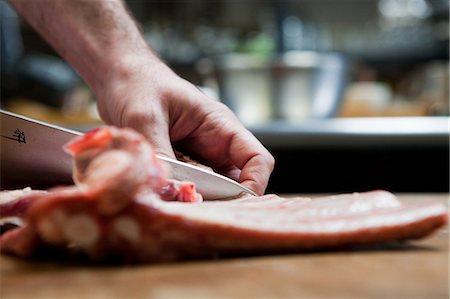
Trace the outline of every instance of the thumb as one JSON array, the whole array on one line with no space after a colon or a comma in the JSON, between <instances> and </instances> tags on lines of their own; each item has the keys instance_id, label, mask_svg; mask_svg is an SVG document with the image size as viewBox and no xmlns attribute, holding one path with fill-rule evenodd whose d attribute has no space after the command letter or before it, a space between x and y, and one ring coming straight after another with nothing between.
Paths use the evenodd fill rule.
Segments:
<instances>
[{"instance_id":1,"label":"thumb","mask_svg":"<svg viewBox=\"0 0 450 299\"><path fill-rule=\"evenodd\" d=\"M150 143L156 154L167 157L175 159L174 151L172 147L168 130L164 125L151 124L147 124L143 123L129 123L129 127L141 133Z\"/></svg>"},{"instance_id":2,"label":"thumb","mask_svg":"<svg viewBox=\"0 0 450 299\"><path fill-rule=\"evenodd\" d=\"M170 138L168 134L163 132L154 132L150 133L148 132L144 132L144 136L145 136L152 146L156 154L174 159L176 159L176 157L173 149L171 143Z\"/></svg>"},{"instance_id":3,"label":"thumb","mask_svg":"<svg viewBox=\"0 0 450 299\"><path fill-rule=\"evenodd\" d=\"M158 156L168 157L169 158L176 159L170 140L169 135L163 132L156 130L148 129L140 132L144 135L151 145L155 154ZM155 159L158 161L155 163L159 164L162 169L164 174L163 177L166 178L171 178L171 167L167 163L159 159Z\"/></svg>"}]
</instances>

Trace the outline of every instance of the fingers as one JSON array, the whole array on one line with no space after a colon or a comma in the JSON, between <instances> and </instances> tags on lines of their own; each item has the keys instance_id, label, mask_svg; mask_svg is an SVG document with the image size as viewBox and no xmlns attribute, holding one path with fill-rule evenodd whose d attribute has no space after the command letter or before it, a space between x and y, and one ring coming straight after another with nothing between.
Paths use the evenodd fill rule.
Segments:
<instances>
[{"instance_id":1,"label":"fingers","mask_svg":"<svg viewBox=\"0 0 450 299\"><path fill-rule=\"evenodd\" d=\"M273 164L270 159L266 159L261 156L255 156L245 165L241 172L240 180L241 184L253 191L258 195L263 195L267 186L270 175L273 169Z\"/></svg>"},{"instance_id":2,"label":"fingers","mask_svg":"<svg viewBox=\"0 0 450 299\"><path fill-rule=\"evenodd\" d=\"M253 134L244 127L230 109L224 105L216 102L209 102L206 112L204 106L200 106L199 109L203 116L199 118L202 124L196 127L195 133L190 135L196 144L190 144L189 148L201 156L224 173L229 177L238 181L259 195L263 195L274 167L274 158L256 138ZM196 119L191 116L190 120ZM203 117L206 113L207 117Z\"/></svg>"},{"instance_id":3,"label":"fingers","mask_svg":"<svg viewBox=\"0 0 450 299\"><path fill-rule=\"evenodd\" d=\"M230 149L232 162L241 170L239 178L239 182L259 195L263 195L268 183L268 181L273 170L275 162L273 157L251 133L244 129L244 132L235 136L235 138L232 142Z\"/></svg>"},{"instance_id":4,"label":"fingers","mask_svg":"<svg viewBox=\"0 0 450 299\"><path fill-rule=\"evenodd\" d=\"M138 92L134 91L133 101L124 100L129 98L129 92L121 92L126 96L118 96L120 100L115 109L111 109L116 115L114 122L124 126L133 128L144 135L151 143L157 153L172 158L176 158L171 143L171 141L183 146L202 160L233 178L260 195L264 194L269 178L274 166L274 159L258 140L244 127L228 107L210 99L186 82L176 79L163 82L170 82L169 86L158 91L145 89Z\"/></svg>"}]
</instances>

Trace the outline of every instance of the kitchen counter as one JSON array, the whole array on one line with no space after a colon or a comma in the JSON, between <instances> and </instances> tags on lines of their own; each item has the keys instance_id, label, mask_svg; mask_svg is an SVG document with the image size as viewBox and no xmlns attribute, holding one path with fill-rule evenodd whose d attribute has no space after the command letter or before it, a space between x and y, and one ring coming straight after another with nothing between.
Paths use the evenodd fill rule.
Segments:
<instances>
[{"instance_id":1,"label":"kitchen counter","mask_svg":"<svg viewBox=\"0 0 450 299\"><path fill-rule=\"evenodd\" d=\"M428 239L403 245L375 246L358 250L338 251L241 258L135 266L108 266L62 265L55 262L29 262L6 256L0 256L1 298L182 298L324 298L421 298L428 299L449 298L448 229L442 229ZM425 199L439 200L447 205L448 194L400 194L399 199L406 201Z\"/></svg>"}]
</instances>

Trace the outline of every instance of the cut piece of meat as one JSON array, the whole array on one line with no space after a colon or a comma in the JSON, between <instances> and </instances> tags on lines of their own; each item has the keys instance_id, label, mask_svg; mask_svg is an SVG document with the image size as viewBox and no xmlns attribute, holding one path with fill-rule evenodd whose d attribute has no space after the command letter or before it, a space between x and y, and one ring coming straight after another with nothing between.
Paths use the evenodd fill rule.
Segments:
<instances>
[{"instance_id":1,"label":"cut piece of meat","mask_svg":"<svg viewBox=\"0 0 450 299\"><path fill-rule=\"evenodd\" d=\"M251 199L223 202L205 202L201 204L183 205L179 203L158 202L159 220L167 230L162 238L165 244L177 244L163 252L177 252L176 248L183 248L187 256L203 253L277 252L338 246L356 244L367 244L397 240L403 240L424 237L447 222L447 211L441 204L427 203L412 205L406 205L399 202L391 193L380 191L367 193L343 195L313 200L295 199L281 199L274 195L270 195ZM259 201L264 202L260 206Z\"/></svg>"},{"instance_id":2,"label":"cut piece of meat","mask_svg":"<svg viewBox=\"0 0 450 299\"><path fill-rule=\"evenodd\" d=\"M190 182L180 182L173 180L167 180L168 169L156 157L151 146L140 134L128 129L119 129L112 127L103 127L91 131L82 136L76 138L64 147L74 158L74 179L78 188L85 191L88 196L96 199L98 208L104 213L113 213L123 208L132 201L137 193L149 190L159 193L164 200L173 201L197 202L202 200L202 196L196 192L194 184ZM17 223L16 219L9 216L21 217L36 198L45 191L26 189L19 190L0 191L0 220L3 225L13 218L13 224ZM58 189L52 189L48 192L58 191Z\"/></svg>"},{"instance_id":3,"label":"cut piece of meat","mask_svg":"<svg viewBox=\"0 0 450 299\"><path fill-rule=\"evenodd\" d=\"M81 189L89 189L99 201L103 212L112 214L127 205L137 193L147 190L159 190L165 183L165 169L156 158L150 144L139 134L129 129L119 129L112 127L102 127L89 132L82 136L76 138L64 147L74 158L74 180Z\"/></svg>"},{"instance_id":4,"label":"cut piece of meat","mask_svg":"<svg viewBox=\"0 0 450 299\"><path fill-rule=\"evenodd\" d=\"M33 227L29 225L24 226L9 230L4 233L0 236L0 248L1 252L12 253L17 256L22 257L32 256L38 249L42 245L38 236L35 231Z\"/></svg>"},{"instance_id":5,"label":"cut piece of meat","mask_svg":"<svg viewBox=\"0 0 450 299\"><path fill-rule=\"evenodd\" d=\"M48 193L46 191L38 190L33 190L29 187L23 189L17 190L6 190L0 192L0 219L6 217L14 216L19 217L23 216L27 210L32 201L37 197L42 194Z\"/></svg>"},{"instance_id":6,"label":"cut piece of meat","mask_svg":"<svg viewBox=\"0 0 450 299\"><path fill-rule=\"evenodd\" d=\"M173 180L167 180L166 185L164 185L158 193L162 200L169 201L192 202L202 202L203 200L202 195L196 192L196 188L194 183L190 182L182 181L184 182Z\"/></svg>"},{"instance_id":7,"label":"cut piece of meat","mask_svg":"<svg viewBox=\"0 0 450 299\"><path fill-rule=\"evenodd\" d=\"M2 251L22 255L31 253L10 240L14 237L24 244L34 243L63 248L77 248L96 260L118 257L129 262L155 262L191 258L207 257L233 253L273 253L289 251L297 251L356 244L370 244L395 240L415 239L426 236L447 222L447 211L442 205L433 203L413 204L402 204L392 194L382 191L343 195L312 200L302 198L284 199L274 195L241 198L236 200L195 203L171 202L162 201L155 193L139 194L131 204L114 215L103 215L96 207L96 202L78 191L60 191L45 195L30 208L27 219L27 228L31 228L34 233L7 235L9 242L2 242ZM24 242L29 234L34 241Z\"/></svg>"},{"instance_id":8,"label":"cut piece of meat","mask_svg":"<svg viewBox=\"0 0 450 299\"><path fill-rule=\"evenodd\" d=\"M74 158L74 180L80 188L90 189L100 201L105 213L114 213L127 205L137 193L151 191L157 193L161 192L165 200L179 200L192 202L201 201L202 197L197 193L193 184L189 182L178 182L171 180L167 180L169 169L157 159L151 146L142 135L130 129L120 129L112 127L102 127L89 132L71 141L65 148Z\"/></svg>"},{"instance_id":9,"label":"cut piece of meat","mask_svg":"<svg viewBox=\"0 0 450 299\"><path fill-rule=\"evenodd\" d=\"M306 198L281 198L275 195L257 197L249 196L227 201L202 202L192 183L167 181L166 172L156 159L151 147L142 136L130 130L106 127L89 133L69 144L68 149L74 155L77 186L61 187L44 192L34 193L0 205L1 215L22 217L23 226L9 230L0 236L0 248L2 252L28 257L47 247L68 251L75 250L86 254L94 260L106 260L116 258L131 262L155 262L191 258L200 258L228 254L270 253L299 251L356 244L370 244L398 240L407 240L427 236L446 223L448 216L446 208L440 204L430 203L413 204L401 203L393 194L383 191L338 195L313 200Z\"/></svg>"},{"instance_id":10,"label":"cut piece of meat","mask_svg":"<svg viewBox=\"0 0 450 299\"><path fill-rule=\"evenodd\" d=\"M84 135L76 138L65 146L66 151L73 155L74 161L74 180L78 186L82 186L86 185L92 187L97 185L102 181L101 190L108 191L118 189L119 192L128 192L124 195L131 197L142 188L153 188L158 189L163 185L166 177L166 170L156 157L152 148L142 135L130 129L119 129L112 127L101 127L88 132ZM120 189L124 188L128 190Z\"/></svg>"}]
</instances>

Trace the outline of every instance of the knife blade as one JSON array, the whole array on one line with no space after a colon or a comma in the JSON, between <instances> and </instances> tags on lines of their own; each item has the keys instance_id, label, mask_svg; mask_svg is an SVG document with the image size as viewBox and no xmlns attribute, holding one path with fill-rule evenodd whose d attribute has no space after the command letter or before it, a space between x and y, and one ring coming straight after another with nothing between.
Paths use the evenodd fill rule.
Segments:
<instances>
[{"instance_id":1,"label":"knife blade","mask_svg":"<svg viewBox=\"0 0 450 299\"><path fill-rule=\"evenodd\" d=\"M72 163L70 155L63 151L62 146L75 137L84 134L77 131L50 124L0 109L1 139L0 144L1 148L2 174L2 181L25 182L29 180L37 179L50 182L67 183L72 182ZM157 158L169 164L171 171L171 178L182 181L186 180L195 183L198 192L207 200L211 200L232 197L236 196L243 192L255 195L253 191L224 176L197 166L163 156L157 154Z\"/></svg>"}]
</instances>

